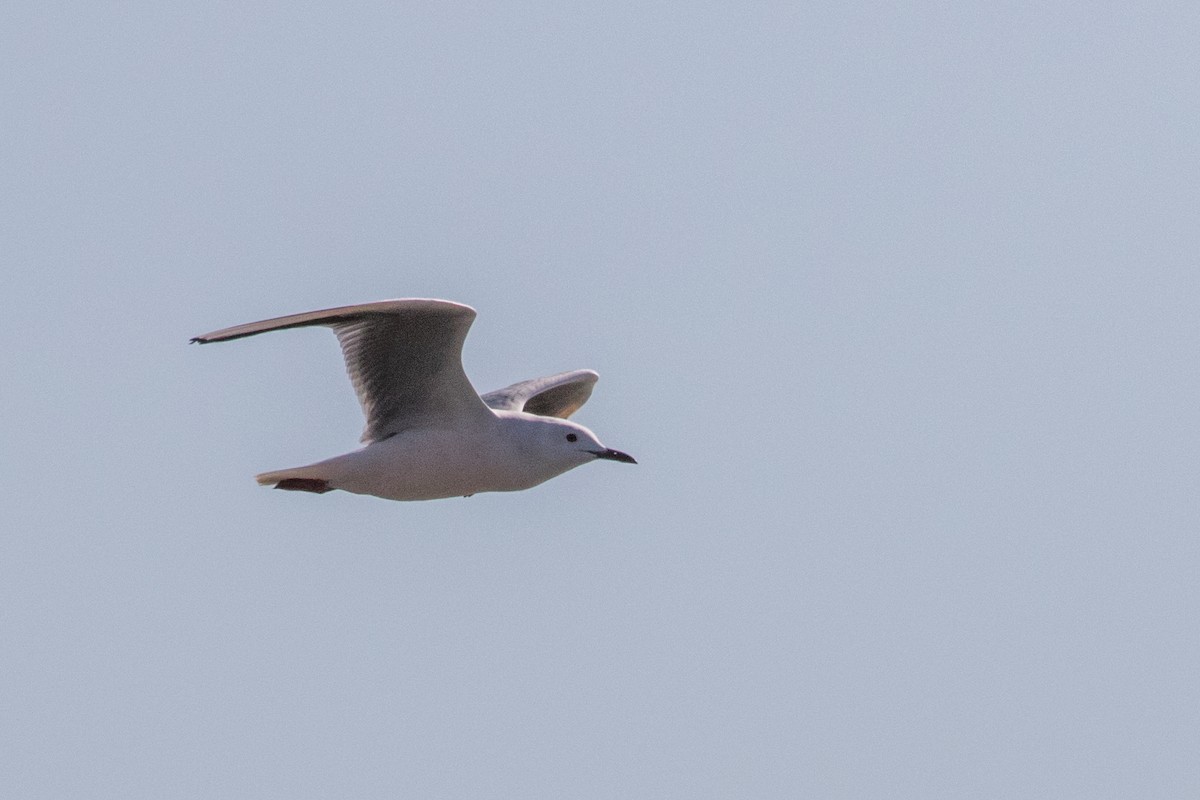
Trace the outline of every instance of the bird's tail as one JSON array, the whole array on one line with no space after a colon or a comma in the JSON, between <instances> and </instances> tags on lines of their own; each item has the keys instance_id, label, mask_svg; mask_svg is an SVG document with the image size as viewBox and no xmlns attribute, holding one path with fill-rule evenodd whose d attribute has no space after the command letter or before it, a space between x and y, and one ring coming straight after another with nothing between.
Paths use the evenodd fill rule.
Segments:
<instances>
[{"instance_id":1,"label":"bird's tail","mask_svg":"<svg viewBox=\"0 0 1200 800\"><path fill-rule=\"evenodd\" d=\"M330 486L328 479L320 476L314 466L309 466L262 473L255 477L259 485L270 486L279 489L310 492L319 494L331 491L334 487Z\"/></svg>"}]
</instances>

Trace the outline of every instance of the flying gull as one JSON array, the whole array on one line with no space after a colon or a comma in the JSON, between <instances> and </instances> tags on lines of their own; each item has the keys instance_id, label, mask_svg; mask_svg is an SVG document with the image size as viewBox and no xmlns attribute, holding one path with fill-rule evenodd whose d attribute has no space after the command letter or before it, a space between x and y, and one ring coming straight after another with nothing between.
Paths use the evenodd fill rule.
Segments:
<instances>
[{"instance_id":1,"label":"flying gull","mask_svg":"<svg viewBox=\"0 0 1200 800\"><path fill-rule=\"evenodd\" d=\"M341 344L347 371L367 421L360 449L303 467L267 472L256 476L258 483L280 489L322 493L337 489L395 500L423 500L529 488L597 458L636 464L630 455L604 446L590 430L567 419L587 401L599 376L592 370L577 370L525 381L479 396L470 383L461 364L461 349L476 312L469 306L437 299L396 299L303 313L230 327L192 338L193 344L227 341L282 329L315 326L331 327Z\"/></svg>"}]
</instances>

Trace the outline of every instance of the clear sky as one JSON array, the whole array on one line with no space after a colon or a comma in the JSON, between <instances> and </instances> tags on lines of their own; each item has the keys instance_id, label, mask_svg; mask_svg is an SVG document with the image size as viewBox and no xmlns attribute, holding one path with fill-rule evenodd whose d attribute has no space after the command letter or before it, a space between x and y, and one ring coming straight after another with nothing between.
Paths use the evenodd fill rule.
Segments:
<instances>
[{"instance_id":1,"label":"clear sky","mask_svg":"<svg viewBox=\"0 0 1200 800\"><path fill-rule=\"evenodd\" d=\"M0 795L25 798L1063 798L1194 797L1200 794L1200 457L1198 449L1200 6L1184 3L15 3L0 9L0 404ZM187 338L226 325L327 306L406 296L446 297L478 308L464 363L480 392L554 371L592 367L603 377L578 419L640 465L591 464L526 493L404 504L338 493L320 496L262 490L252 475L351 450L362 425L332 334L316 329L199 348Z\"/></svg>"}]
</instances>

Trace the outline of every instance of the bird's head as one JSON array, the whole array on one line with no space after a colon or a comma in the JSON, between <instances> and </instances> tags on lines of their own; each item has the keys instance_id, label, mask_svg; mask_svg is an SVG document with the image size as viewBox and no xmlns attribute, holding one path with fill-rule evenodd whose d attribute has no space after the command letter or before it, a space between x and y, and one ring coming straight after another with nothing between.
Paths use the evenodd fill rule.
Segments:
<instances>
[{"instance_id":1,"label":"bird's head","mask_svg":"<svg viewBox=\"0 0 1200 800\"><path fill-rule=\"evenodd\" d=\"M513 421L521 431L520 438L524 457L532 459L551 473L547 478L595 460L608 460L632 464L637 463L634 458L623 452L607 447L599 441L595 434L586 427L565 419L520 413L512 415Z\"/></svg>"}]
</instances>

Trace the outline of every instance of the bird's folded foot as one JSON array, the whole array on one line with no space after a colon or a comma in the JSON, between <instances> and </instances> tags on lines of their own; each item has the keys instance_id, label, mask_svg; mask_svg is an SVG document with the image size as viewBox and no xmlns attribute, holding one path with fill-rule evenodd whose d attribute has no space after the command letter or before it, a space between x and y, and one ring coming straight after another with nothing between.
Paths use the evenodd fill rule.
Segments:
<instances>
[{"instance_id":1,"label":"bird's folded foot","mask_svg":"<svg viewBox=\"0 0 1200 800\"><path fill-rule=\"evenodd\" d=\"M332 490L327 481L323 479L303 478L287 478L277 482L274 488L279 489L293 491L302 491L321 494Z\"/></svg>"}]
</instances>

